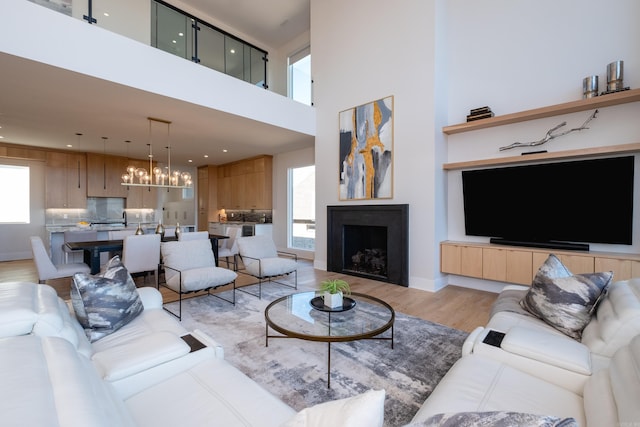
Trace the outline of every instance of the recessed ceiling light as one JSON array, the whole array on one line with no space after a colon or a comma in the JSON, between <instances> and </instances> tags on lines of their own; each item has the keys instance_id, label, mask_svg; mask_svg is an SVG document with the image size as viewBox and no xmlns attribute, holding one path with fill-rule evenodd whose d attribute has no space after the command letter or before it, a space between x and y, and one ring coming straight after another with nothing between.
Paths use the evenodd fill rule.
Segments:
<instances>
[{"instance_id":1,"label":"recessed ceiling light","mask_svg":"<svg viewBox=\"0 0 640 427\"><path fill-rule=\"evenodd\" d=\"M72 144L67 144L66 147L71 148L73 147Z\"/></svg>"},{"instance_id":2,"label":"recessed ceiling light","mask_svg":"<svg viewBox=\"0 0 640 427\"><path fill-rule=\"evenodd\" d=\"M189 159L188 162L191 163L194 161L191 159Z\"/></svg>"},{"instance_id":3,"label":"recessed ceiling light","mask_svg":"<svg viewBox=\"0 0 640 427\"><path fill-rule=\"evenodd\" d=\"M172 43L176 44L178 42L176 40L172 40Z\"/></svg>"},{"instance_id":4,"label":"recessed ceiling light","mask_svg":"<svg viewBox=\"0 0 640 427\"><path fill-rule=\"evenodd\" d=\"M235 49L230 49L230 53L233 54L235 54Z\"/></svg>"},{"instance_id":5,"label":"recessed ceiling light","mask_svg":"<svg viewBox=\"0 0 640 427\"><path fill-rule=\"evenodd\" d=\"M102 14L106 17L109 17L110 16L108 12L104 12L104 14Z\"/></svg>"},{"instance_id":6,"label":"recessed ceiling light","mask_svg":"<svg viewBox=\"0 0 640 427\"><path fill-rule=\"evenodd\" d=\"M185 36L184 35L184 33L180 32L177 34L181 37Z\"/></svg>"},{"instance_id":7,"label":"recessed ceiling light","mask_svg":"<svg viewBox=\"0 0 640 427\"><path fill-rule=\"evenodd\" d=\"M1 136L0 134L0 139L3 139L4 137L5 136Z\"/></svg>"},{"instance_id":8,"label":"recessed ceiling light","mask_svg":"<svg viewBox=\"0 0 640 427\"><path fill-rule=\"evenodd\" d=\"M204 158L208 158L209 157L206 153L204 156Z\"/></svg>"},{"instance_id":9,"label":"recessed ceiling light","mask_svg":"<svg viewBox=\"0 0 640 427\"><path fill-rule=\"evenodd\" d=\"M226 153L229 151L226 149L221 150L225 153Z\"/></svg>"}]
</instances>

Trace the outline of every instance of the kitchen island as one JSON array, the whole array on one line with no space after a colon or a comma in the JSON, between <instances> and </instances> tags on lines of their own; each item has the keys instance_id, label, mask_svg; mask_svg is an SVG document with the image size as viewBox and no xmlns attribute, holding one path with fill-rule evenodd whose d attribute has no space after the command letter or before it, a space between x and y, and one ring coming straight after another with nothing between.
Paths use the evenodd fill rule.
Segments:
<instances>
[{"instance_id":1,"label":"kitchen island","mask_svg":"<svg viewBox=\"0 0 640 427\"><path fill-rule=\"evenodd\" d=\"M49 245L49 250L53 264L60 264L64 263L64 254L62 248L64 241L64 232L71 230L77 231L88 230L94 230L98 232L97 240L109 240L109 231L120 230L136 230L138 227L138 223L125 226L113 224L95 224L88 228L84 227L80 228L77 224L61 225L47 225L46 228ZM157 223L141 223L140 225L146 234L155 232ZM78 262L83 262L83 253L69 253L69 263ZM194 231L196 225L180 225L181 229L189 232ZM108 253L103 253L101 263L106 263L108 255ZM175 225L166 225L164 229L169 230L175 229Z\"/></svg>"}]
</instances>

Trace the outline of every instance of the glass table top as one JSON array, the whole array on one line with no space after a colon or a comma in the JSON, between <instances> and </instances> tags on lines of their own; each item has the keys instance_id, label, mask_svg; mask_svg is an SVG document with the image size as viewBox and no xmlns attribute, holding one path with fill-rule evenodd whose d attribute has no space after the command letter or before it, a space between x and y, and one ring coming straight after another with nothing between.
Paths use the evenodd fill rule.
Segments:
<instances>
[{"instance_id":1,"label":"glass table top","mask_svg":"<svg viewBox=\"0 0 640 427\"><path fill-rule=\"evenodd\" d=\"M329 342L336 341L349 341L376 336L392 327L395 317L394 309L384 301L367 295L356 293L352 293L348 296L355 301L355 306L349 310L341 311L330 311L318 310L312 306L311 301L314 297L322 296L322 292L315 291L297 293L280 298L269 304L265 310L265 318L269 327L285 335L308 340Z\"/></svg>"}]
</instances>

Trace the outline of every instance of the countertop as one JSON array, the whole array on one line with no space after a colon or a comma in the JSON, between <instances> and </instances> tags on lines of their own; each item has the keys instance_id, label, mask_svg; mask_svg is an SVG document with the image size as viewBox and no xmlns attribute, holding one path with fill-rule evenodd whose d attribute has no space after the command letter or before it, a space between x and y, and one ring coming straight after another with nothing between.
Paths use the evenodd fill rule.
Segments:
<instances>
[{"instance_id":1,"label":"countertop","mask_svg":"<svg viewBox=\"0 0 640 427\"><path fill-rule=\"evenodd\" d=\"M107 231L129 229L137 230L138 223L133 224L128 224L127 227L123 225L96 224L86 228L77 226L77 224L59 225L46 225L46 230L51 233L62 232L71 230L76 231L92 230L93 231ZM141 223L140 226L145 230L151 229L155 230L157 223ZM196 227L193 225L182 225L181 223L180 228L189 227ZM165 228L175 228L175 225L164 225Z\"/></svg>"}]
</instances>

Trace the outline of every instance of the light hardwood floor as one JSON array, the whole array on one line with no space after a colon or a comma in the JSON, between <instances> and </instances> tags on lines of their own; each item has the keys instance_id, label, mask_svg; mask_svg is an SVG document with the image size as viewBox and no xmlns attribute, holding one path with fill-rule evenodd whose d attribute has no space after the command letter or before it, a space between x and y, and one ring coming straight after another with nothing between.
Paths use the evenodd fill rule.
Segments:
<instances>
[{"instance_id":1,"label":"light hardwood floor","mask_svg":"<svg viewBox=\"0 0 640 427\"><path fill-rule=\"evenodd\" d=\"M436 293L424 291L372 280L314 269L310 261L300 260L298 272L298 290L310 290L317 289L320 282L328 278L342 278L350 283L352 291L372 295L389 303L396 311L465 331L470 332L477 326L486 324L491 305L497 298L497 294L450 285ZM3 282L16 281L38 282L38 277L33 260L0 262L0 287ZM47 281L49 285L53 286L61 297L65 299L69 298L70 278ZM165 301L175 300L175 294L161 287ZM240 274L237 282L238 286L248 282L246 277ZM139 277L135 279L138 286L145 286L144 277ZM153 276L146 281L147 285L153 285ZM275 284L266 286L280 286Z\"/></svg>"}]
</instances>

